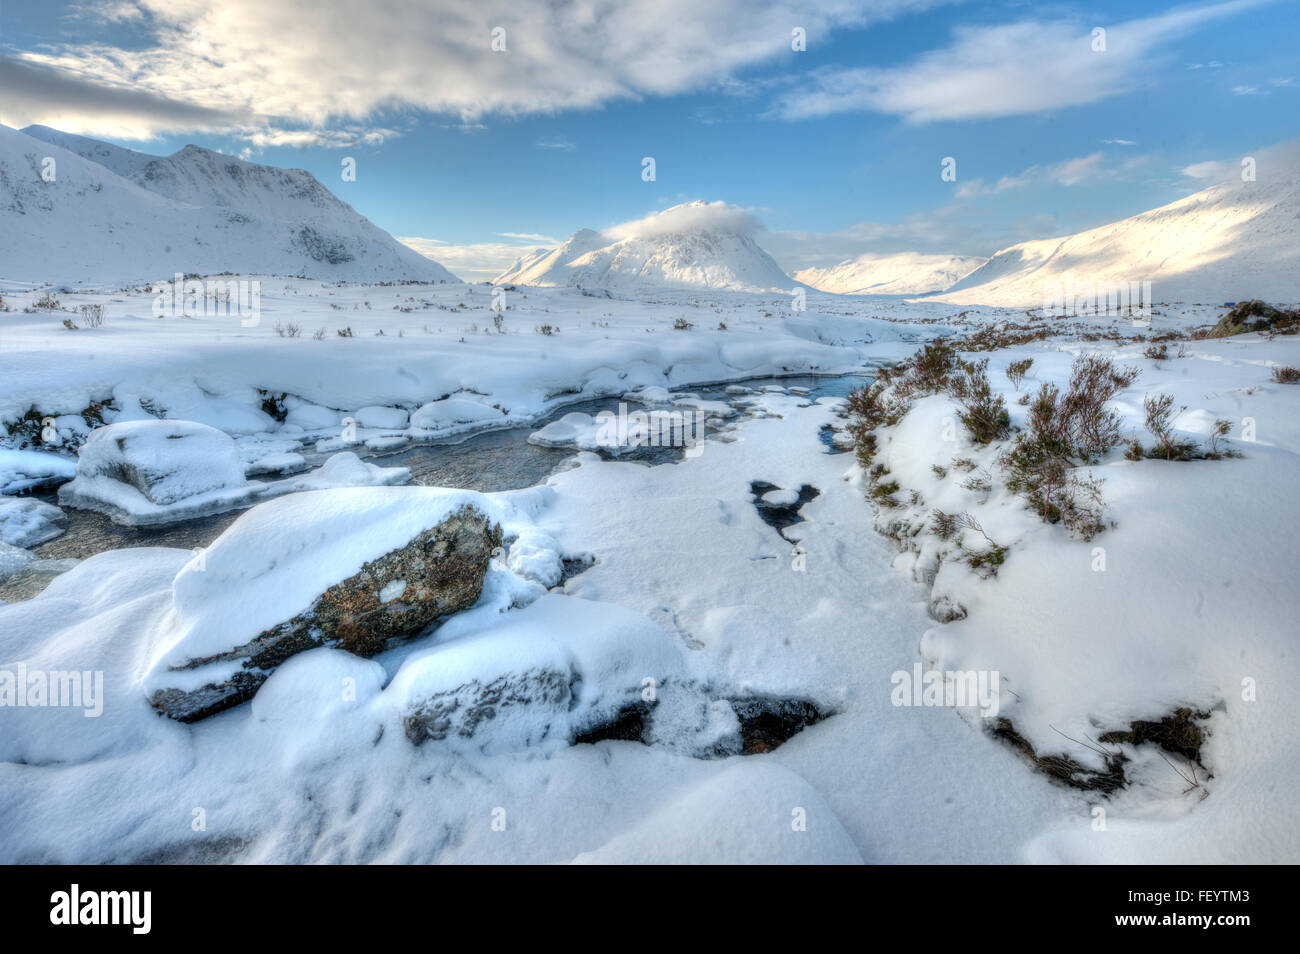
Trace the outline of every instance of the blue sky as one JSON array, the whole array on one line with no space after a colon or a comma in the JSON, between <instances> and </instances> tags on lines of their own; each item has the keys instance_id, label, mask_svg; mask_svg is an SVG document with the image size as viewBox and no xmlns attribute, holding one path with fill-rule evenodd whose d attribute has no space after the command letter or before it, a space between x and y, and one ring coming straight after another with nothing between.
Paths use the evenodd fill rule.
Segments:
<instances>
[{"instance_id":1,"label":"blue sky","mask_svg":"<svg viewBox=\"0 0 1300 954\"><path fill-rule=\"evenodd\" d=\"M1300 2L1248 0L1193 5L933 2L827 0L811 5L712 0L547 5L519 0L373 0L369 4L324 0L112 0L63 4L9 1L0 8L0 122L16 127L38 122L160 155L196 143L270 164L305 168L369 218L471 279L488 278L524 249L562 239L580 227L603 228L690 199L720 200L752 210L768 228L757 237L787 270L836 262L862 252L916 251L985 254L1017 241L1074 231L1161 205L1203 187L1240 157L1298 136ZM340 180L342 157L357 159L357 181ZM956 159L956 181L940 178L942 158ZM791 50L793 28L806 30L806 51ZM656 160L656 181L642 181L644 156ZM504 29L505 51L490 48L495 27Z\"/></svg>"}]
</instances>

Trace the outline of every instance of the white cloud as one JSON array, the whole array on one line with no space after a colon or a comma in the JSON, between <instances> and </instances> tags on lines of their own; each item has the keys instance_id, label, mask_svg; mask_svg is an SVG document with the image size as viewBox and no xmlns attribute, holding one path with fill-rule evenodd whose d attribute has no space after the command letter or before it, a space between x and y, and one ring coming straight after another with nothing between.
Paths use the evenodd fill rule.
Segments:
<instances>
[{"instance_id":1,"label":"white cloud","mask_svg":"<svg viewBox=\"0 0 1300 954\"><path fill-rule=\"evenodd\" d=\"M1093 50L1092 23L1030 20L995 26L961 26L955 29L953 42L946 48L927 51L903 66L883 68L822 69L813 74L809 80L778 98L773 114L789 119L815 118L839 113L864 111L898 115L913 123L1023 115L1097 102L1140 86L1150 74L1154 60L1171 41L1213 21L1243 13L1272 0L1232 0L1217 4L1179 9L1166 13L1107 26L1105 51Z\"/></svg>"},{"instance_id":2,"label":"white cloud","mask_svg":"<svg viewBox=\"0 0 1300 954\"><path fill-rule=\"evenodd\" d=\"M471 126L487 115L543 114L716 87L731 89L738 72L789 53L791 24L802 25L814 40L838 28L863 26L943 2L931 0L833 0L811 7L788 0L662 0L652 4L614 3L607 0L558 4L540 0L371 0L363 5L350 0L119 0L101 9L136 32L129 45L115 46L99 41L60 43L11 54L50 82L77 85L83 95L66 97L56 115L42 89L5 88L5 115L19 122L49 122L90 134L144 137L186 128L228 132L267 126L323 130L364 123L393 109L414 109L452 116ZM95 98L106 90L139 102L152 99L156 109L136 111L129 123ZM491 50L491 30L505 28L507 53Z\"/></svg>"},{"instance_id":3,"label":"white cloud","mask_svg":"<svg viewBox=\"0 0 1300 954\"><path fill-rule=\"evenodd\" d=\"M1137 142L1129 140L1116 138L1118 139L1109 139L1103 140L1103 144L1111 144L1125 146L1135 146Z\"/></svg>"},{"instance_id":4,"label":"white cloud","mask_svg":"<svg viewBox=\"0 0 1300 954\"><path fill-rule=\"evenodd\" d=\"M502 237L524 242L536 243L545 246L553 246L562 244L562 240L551 236L537 233L521 233L503 232L497 234Z\"/></svg>"},{"instance_id":5,"label":"white cloud","mask_svg":"<svg viewBox=\"0 0 1300 954\"><path fill-rule=\"evenodd\" d=\"M1065 186L1072 186L1101 174L1105 158L1103 153L1098 152L1087 156L1069 160L1054 167L1049 171L1049 178Z\"/></svg>"},{"instance_id":6,"label":"white cloud","mask_svg":"<svg viewBox=\"0 0 1300 954\"><path fill-rule=\"evenodd\" d=\"M1087 156L1066 160L1050 166L1032 166L1015 175L1003 177L993 184L986 186L982 179L973 179L960 184L955 194L959 200L997 194L1039 183L1050 182L1069 187L1104 176L1109 178L1117 173L1106 165L1106 157L1101 151Z\"/></svg>"},{"instance_id":7,"label":"white cloud","mask_svg":"<svg viewBox=\"0 0 1300 954\"><path fill-rule=\"evenodd\" d=\"M695 201L650 214L644 218L618 224L602 229L602 233L616 240L654 236L692 229L710 229L752 235L763 230L763 224L752 211L720 201L711 202Z\"/></svg>"},{"instance_id":8,"label":"white cloud","mask_svg":"<svg viewBox=\"0 0 1300 954\"><path fill-rule=\"evenodd\" d=\"M1218 180L1226 178L1231 168L1229 163L1222 161L1206 161L1185 166L1181 171L1182 175L1191 178L1201 180Z\"/></svg>"}]
</instances>

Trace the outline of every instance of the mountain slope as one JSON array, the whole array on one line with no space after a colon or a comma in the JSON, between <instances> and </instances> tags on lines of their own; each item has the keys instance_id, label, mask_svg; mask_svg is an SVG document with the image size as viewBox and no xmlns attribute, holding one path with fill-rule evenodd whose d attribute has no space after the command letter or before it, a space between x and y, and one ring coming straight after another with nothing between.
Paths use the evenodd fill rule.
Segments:
<instances>
[{"instance_id":1,"label":"mountain slope","mask_svg":"<svg viewBox=\"0 0 1300 954\"><path fill-rule=\"evenodd\" d=\"M402 245L336 197L307 172L257 165L191 145L164 159L33 126L40 139L0 125L0 221L0 260L6 277L48 281L133 282L157 280L178 272L288 274L348 281L401 280L458 281L446 268ZM41 159L54 156L57 170L54 182L41 179Z\"/></svg>"},{"instance_id":2,"label":"mountain slope","mask_svg":"<svg viewBox=\"0 0 1300 954\"><path fill-rule=\"evenodd\" d=\"M1283 164L1284 174L1261 176L1257 182L1232 181L1209 188L1165 206L1104 226L1061 238L1026 242L1005 249L936 298L951 303L1029 307L1042 306L1056 288L1066 286L1067 276L1076 288L1113 283L1150 282L1154 302L1215 302L1257 298L1278 302L1300 302L1300 177Z\"/></svg>"},{"instance_id":3,"label":"mountain slope","mask_svg":"<svg viewBox=\"0 0 1300 954\"><path fill-rule=\"evenodd\" d=\"M120 176L128 177L159 157L81 136L67 133L42 125L30 125L21 130L23 134L63 148L101 165Z\"/></svg>"},{"instance_id":4,"label":"mountain slope","mask_svg":"<svg viewBox=\"0 0 1300 954\"><path fill-rule=\"evenodd\" d=\"M500 284L509 283L533 285L560 285L567 284L568 275L564 270L573 260L609 244L610 239L590 229L581 229L556 249L540 249L522 257L497 277L493 282Z\"/></svg>"},{"instance_id":5,"label":"mountain slope","mask_svg":"<svg viewBox=\"0 0 1300 954\"><path fill-rule=\"evenodd\" d=\"M827 268L807 268L795 274L796 279L814 288L831 293L861 295L875 294L918 295L945 290L985 263L987 259L976 257L903 253L879 255L869 253Z\"/></svg>"},{"instance_id":6,"label":"mountain slope","mask_svg":"<svg viewBox=\"0 0 1300 954\"><path fill-rule=\"evenodd\" d=\"M589 229L580 230L558 249L526 255L494 280L498 283L507 282L541 285L565 285L633 292L670 288L703 288L740 291L788 293L794 283L748 233L723 226L700 225L667 231L651 230L615 239ZM693 201L658 214L661 221L683 220L697 210L708 210L709 204Z\"/></svg>"}]
</instances>

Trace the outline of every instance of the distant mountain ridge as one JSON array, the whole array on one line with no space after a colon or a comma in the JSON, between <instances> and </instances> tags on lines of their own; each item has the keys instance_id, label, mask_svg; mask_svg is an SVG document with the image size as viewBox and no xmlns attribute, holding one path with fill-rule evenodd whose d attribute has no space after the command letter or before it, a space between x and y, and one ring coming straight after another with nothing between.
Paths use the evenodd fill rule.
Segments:
<instances>
[{"instance_id":1,"label":"distant mountain ridge","mask_svg":"<svg viewBox=\"0 0 1300 954\"><path fill-rule=\"evenodd\" d=\"M156 157L37 125L20 131L0 125L0 216L5 221L0 247L5 277L52 281L130 282L156 280L180 272L231 272L305 275L326 280L371 281L381 280L458 281L446 268L401 244L350 207L307 172L256 164L190 144L169 157ZM55 159L53 180L41 177L45 157Z\"/></svg>"},{"instance_id":2,"label":"distant mountain ridge","mask_svg":"<svg viewBox=\"0 0 1300 954\"><path fill-rule=\"evenodd\" d=\"M1068 282L1077 288L1150 282L1154 302L1215 303L1256 298L1285 303L1300 302L1300 175L1295 152L1284 149L1256 181L1228 180L1169 204L1114 223L1064 237L1020 243L1000 251L937 297L942 302L1018 307L1039 307Z\"/></svg>"}]
</instances>

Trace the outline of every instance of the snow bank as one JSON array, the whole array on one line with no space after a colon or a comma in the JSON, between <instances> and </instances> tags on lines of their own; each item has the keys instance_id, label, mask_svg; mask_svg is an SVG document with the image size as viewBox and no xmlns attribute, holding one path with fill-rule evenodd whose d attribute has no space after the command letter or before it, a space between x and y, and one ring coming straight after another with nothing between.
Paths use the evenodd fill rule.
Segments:
<instances>
[{"instance_id":1,"label":"snow bank","mask_svg":"<svg viewBox=\"0 0 1300 954\"><path fill-rule=\"evenodd\" d=\"M76 462L68 458L40 451L0 448L0 493L13 494L48 484L70 480L76 473Z\"/></svg>"},{"instance_id":2,"label":"snow bank","mask_svg":"<svg viewBox=\"0 0 1300 954\"><path fill-rule=\"evenodd\" d=\"M578 855L575 864L717 864L740 865L796 864L862 864L862 858L852 838L822 795L797 774L778 765L754 760L738 763L695 787L596 850Z\"/></svg>"},{"instance_id":3,"label":"snow bank","mask_svg":"<svg viewBox=\"0 0 1300 954\"><path fill-rule=\"evenodd\" d=\"M0 734L0 760L38 765L79 762L142 750L174 736L179 727L157 717L146 701L139 683L150 656L153 636L170 605L170 583L177 572L192 555L182 549L148 548L107 552L88 559L53 580L39 596L0 608L0 695L5 691L6 673L17 683L24 674L29 685L24 702L6 699L4 732ZM69 704L53 706L55 685L72 694L58 696ZM49 685L43 701L36 700L32 684ZM163 771L169 756L151 770Z\"/></svg>"}]
</instances>

